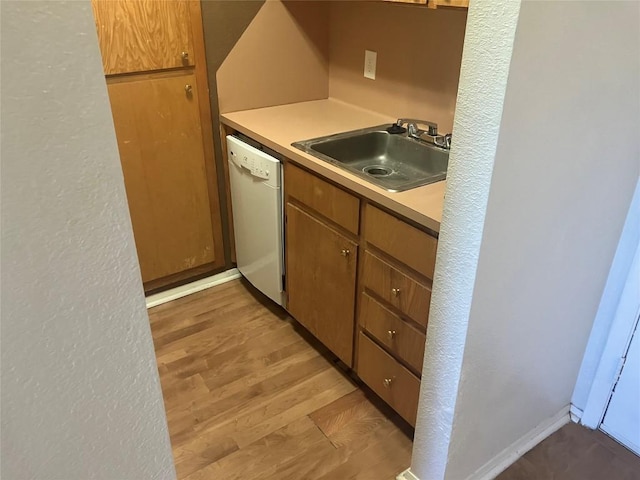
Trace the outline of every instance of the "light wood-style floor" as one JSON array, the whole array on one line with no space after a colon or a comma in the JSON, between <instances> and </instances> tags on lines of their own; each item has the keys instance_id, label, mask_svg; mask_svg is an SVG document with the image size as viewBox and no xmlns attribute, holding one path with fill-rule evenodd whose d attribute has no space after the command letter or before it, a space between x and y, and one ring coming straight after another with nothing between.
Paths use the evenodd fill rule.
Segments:
<instances>
[{"instance_id":1,"label":"light wood-style floor","mask_svg":"<svg viewBox=\"0 0 640 480\"><path fill-rule=\"evenodd\" d=\"M238 280L150 309L150 316L178 479L223 479L388 480L409 466L412 446L409 428L373 396L365 393L334 364L330 356L289 318L283 310L271 304L244 281Z\"/></svg>"},{"instance_id":2,"label":"light wood-style floor","mask_svg":"<svg viewBox=\"0 0 640 480\"><path fill-rule=\"evenodd\" d=\"M178 478L191 480L204 479L352 480L391 480L410 464L412 430L373 394L366 393L344 374L324 348L293 322L284 311L267 300L244 281L238 280L153 308L149 311ZM499 476L497 480L640 480L640 459L601 432L588 430L570 423L542 442Z\"/></svg>"}]
</instances>

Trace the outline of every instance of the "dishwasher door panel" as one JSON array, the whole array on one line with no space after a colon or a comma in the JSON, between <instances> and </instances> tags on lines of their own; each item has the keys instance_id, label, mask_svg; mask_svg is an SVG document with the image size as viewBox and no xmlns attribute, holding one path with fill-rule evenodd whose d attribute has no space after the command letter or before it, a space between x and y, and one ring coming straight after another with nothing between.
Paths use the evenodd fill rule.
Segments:
<instances>
[{"instance_id":1,"label":"dishwasher door panel","mask_svg":"<svg viewBox=\"0 0 640 480\"><path fill-rule=\"evenodd\" d=\"M283 305L283 294L282 202L281 188L282 182L282 165L280 161L232 137L228 139L229 171L237 262L238 269L249 282L279 305Z\"/></svg>"}]
</instances>

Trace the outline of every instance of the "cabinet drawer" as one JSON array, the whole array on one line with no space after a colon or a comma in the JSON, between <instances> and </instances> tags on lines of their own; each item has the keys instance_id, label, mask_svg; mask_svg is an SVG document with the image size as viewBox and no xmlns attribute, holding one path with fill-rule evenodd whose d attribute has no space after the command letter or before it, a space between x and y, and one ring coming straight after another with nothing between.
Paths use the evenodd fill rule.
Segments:
<instances>
[{"instance_id":1,"label":"cabinet drawer","mask_svg":"<svg viewBox=\"0 0 640 480\"><path fill-rule=\"evenodd\" d=\"M420 380L401 365L365 335L361 332L359 336L358 361L358 376L378 395L403 417L406 421L415 426L420 385Z\"/></svg>"},{"instance_id":2,"label":"cabinet drawer","mask_svg":"<svg viewBox=\"0 0 640 480\"><path fill-rule=\"evenodd\" d=\"M387 213L367 203L365 212L364 225L365 240L369 242L414 270L432 279L433 275L437 245L437 239L430 235Z\"/></svg>"},{"instance_id":3,"label":"cabinet drawer","mask_svg":"<svg viewBox=\"0 0 640 480\"><path fill-rule=\"evenodd\" d=\"M363 280L364 287L375 293L384 300L421 325L426 326L428 318L431 295L431 289L414 280L372 254L366 250L364 259Z\"/></svg>"},{"instance_id":4,"label":"cabinet drawer","mask_svg":"<svg viewBox=\"0 0 640 480\"><path fill-rule=\"evenodd\" d=\"M401 359L406 362L418 372L422 372L422 368L425 345L425 334L414 328L394 314L364 292L361 298L360 319L359 323L367 332Z\"/></svg>"},{"instance_id":5,"label":"cabinet drawer","mask_svg":"<svg viewBox=\"0 0 640 480\"><path fill-rule=\"evenodd\" d=\"M291 163L287 161L285 173L285 193L299 201L347 230L357 235L359 230L359 213L360 199L308 172L297 167Z\"/></svg>"}]
</instances>

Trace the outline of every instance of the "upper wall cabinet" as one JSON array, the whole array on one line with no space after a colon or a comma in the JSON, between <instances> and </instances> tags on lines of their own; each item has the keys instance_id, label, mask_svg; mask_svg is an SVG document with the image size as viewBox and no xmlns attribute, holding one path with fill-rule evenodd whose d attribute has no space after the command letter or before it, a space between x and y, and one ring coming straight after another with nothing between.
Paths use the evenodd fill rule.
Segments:
<instances>
[{"instance_id":1,"label":"upper wall cabinet","mask_svg":"<svg viewBox=\"0 0 640 480\"><path fill-rule=\"evenodd\" d=\"M469 0L429 0L428 5L429 7L436 8L440 7L461 8L468 9L469 5Z\"/></svg>"},{"instance_id":2,"label":"upper wall cabinet","mask_svg":"<svg viewBox=\"0 0 640 480\"><path fill-rule=\"evenodd\" d=\"M384 0L386 1L398 3L406 3L411 4L426 5L430 8L448 7L451 8L462 8L467 9L469 5L469 0Z\"/></svg>"},{"instance_id":3,"label":"upper wall cabinet","mask_svg":"<svg viewBox=\"0 0 640 480\"><path fill-rule=\"evenodd\" d=\"M106 75L157 70L190 66L194 64L189 2L185 0L122 0L118 1L108 0L92 0L103 60L103 64Z\"/></svg>"},{"instance_id":4,"label":"upper wall cabinet","mask_svg":"<svg viewBox=\"0 0 640 480\"><path fill-rule=\"evenodd\" d=\"M385 1L397 3L401 3L416 4L426 5L428 2L428 0L385 0Z\"/></svg>"}]
</instances>

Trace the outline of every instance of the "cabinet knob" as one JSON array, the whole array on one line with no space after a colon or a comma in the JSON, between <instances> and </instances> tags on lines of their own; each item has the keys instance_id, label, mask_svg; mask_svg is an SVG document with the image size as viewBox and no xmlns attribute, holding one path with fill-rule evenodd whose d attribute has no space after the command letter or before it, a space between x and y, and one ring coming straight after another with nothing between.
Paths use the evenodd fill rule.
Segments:
<instances>
[{"instance_id":1,"label":"cabinet knob","mask_svg":"<svg viewBox=\"0 0 640 480\"><path fill-rule=\"evenodd\" d=\"M342 256L346 257L350 255L350 250L348 249L342 249L340 253Z\"/></svg>"},{"instance_id":2,"label":"cabinet knob","mask_svg":"<svg viewBox=\"0 0 640 480\"><path fill-rule=\"evenodd\" d=\"M392 383L393 379L391 378L386 378L383 380L383 384L385 388L391 388Z\"/></svg>"},{"instance_id":3,"label":"cabinet knob","mask_svg":"<svg viewBox=\"0 0 640 480\"><path fill-rule=\"evenodd\" d=\"M188 62L189 58L189 53L185 51L181 52L181 57L184 62Z\"/></svg>"},{"instance_id":4,"label":"cabinet knob","mask_svg":"<svg viewBox=\"0 0 640 480\"><path fill-rule=\"evenodd\" d=\"M394 339L396 335L396 331L394 330L388 330L387 334L390 340L392 340Z\"/></svg>"},{"instance_id":5,"label":"cabinet knob","mask_svg":"<svg viewBox=\"0 0 640 480\"><path fill-rule=\"evenodd\" d=\"M186 84L184 88L185 92L188 96L192 95L193 91L193 89L192 85L188 84Z\"/></svg>"},{"instance_id":6,"label":"cabinet knob","mask_svg":"<svg viewBox=\"0 0 640 480\"><path fill-rule=\"evenodd\" d=\"M392 293L394 297L398 297L401 291L400 288L392 288Z\"/></svg>"}]
</instances>

